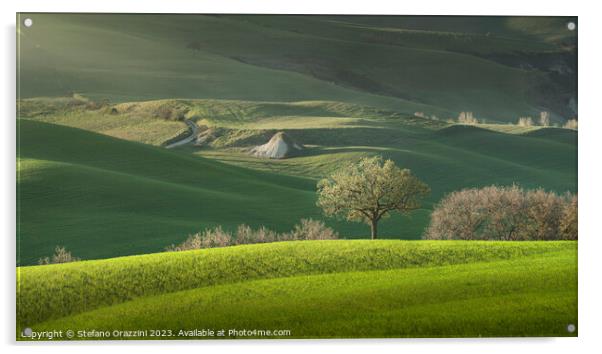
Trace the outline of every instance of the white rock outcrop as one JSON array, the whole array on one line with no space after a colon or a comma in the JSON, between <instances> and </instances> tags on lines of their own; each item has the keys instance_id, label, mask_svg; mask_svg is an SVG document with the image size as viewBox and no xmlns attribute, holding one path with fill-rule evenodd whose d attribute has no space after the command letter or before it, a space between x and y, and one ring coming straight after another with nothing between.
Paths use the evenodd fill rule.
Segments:
<instances>
[{"instance_id":1,"label":"white rock outcrop","mask_svg":"<svg viewBox=\"0 0 602 354\"><path fill-rule=\"evenodd\" d=\"M250 152L253 156L257 157L279 159L288 157L303 149L302 145L297 143L289 136L283 132L278 132L265 144L254 147Z\"/></svg>"}]
</instances>

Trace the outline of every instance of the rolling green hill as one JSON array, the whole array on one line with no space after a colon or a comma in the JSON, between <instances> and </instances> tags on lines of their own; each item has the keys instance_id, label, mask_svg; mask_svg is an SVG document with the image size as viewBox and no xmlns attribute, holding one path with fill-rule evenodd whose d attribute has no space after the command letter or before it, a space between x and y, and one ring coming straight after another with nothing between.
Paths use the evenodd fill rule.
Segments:
<instances>
[{"instance_id":1,"label":"rolling green hill","mask_svg":"<svg viewBox=\"0 0 602 354\"><path fill-rule=\"evenodd\" d=\"M287 231L301 218L321 218L345 237L364 237L368 231L365 225L325 219L315 204L315 182L343 164L367 155L379 154L392 159L399 165L410 169L431 186L433 194L424 202L424 208L413 213L411 217L396 216L381 223L381 237L419 239L427 224L431 205L451 191L476 186L519 183L528 188L542 187L560 192L576 191L576 132L562 129L542 129L526 134L506 134L471 126L458 126L367 107L330 102L280 103L263 103L208 101L165 101L173 106L185 105L191 119L204 120L225 131L220 147L208 148L185 147L176 152L43 122L47 121L78 126L110 134L106 122L118 122L117 136L143 141L153 134L127 135L128 129L133 126L144 133L147 122L172 123L153 116L147 108L155 103L117 105L121 112L131 111L131 115L102 115L103 119L85 119L98 114L84 110L68 113L34 114L35 120L23 119L19 121L19 250L21 264L31 264L50 254L56 245L64 245L77 256L90 259L159 251L170 244L180 242L190 233L218 225L230 230L243 223L256 227L262 225L278 231ZM273 127L276 121L282 124L288 134L309 147L302 156L284 160L266 160L251 157L243 150L268 138L273 130L261 126ZM244 129L231 129L237 121ZM305 128L290 126L302 121ZM131 116L144 117L141 121L131 120Z\"/></svg>"},{"instance_id":2,"label":"rolling green hill","mask_svg":"<svg viewBox=\"0 0 602 354\"><path fill-rule=\"evenodd\" d=\"M46 266L21 267L17 268L18 314L17 334L26 325L39 332L46 329L88 329L105 330L150 329L192 330L196 328L219 329L288 329L294 338L323 337L555 336L570 336L565 326L577 323L576 276L576 243L568 241L550 242L436 241L341 241L288 242L173 253L156 254Z\"/></svg>"},{"instance_id":3,"label":"rolling green hill","mask_svg":"<svg viewBox=\"0 0 602 354\"><path fill-rule=\"evenodd\" d=\"M342 165L366 155L380 154L411 170L430 185L432 193L412 216L395 216L381 223L382 237L418 239L427 225L431 206L449 192L467 187L519 183L525 187L576 192L576 132L559 129L520 129L499 124L462 126L445 123L460 111L470 111L489 121L515 121L518 115L534 115L544 109L551 110L553 120L560 121L565 111L547 102L565 102L572 94L572 86L559 84L569 79L575 36L559 29L568 18L470 18L424 17L422 22L413 17L112 15L78 14L30 14L36 25L18 28L19 64L19 180L19 264L32 264L51 253L56 245L64 245L80 258L102 258L158 251L196 231L219 224L229 230L243 223L287 232L300 218L323 218L315 203L315 182ZM276 131L283 131L307 147L299 157L283 160L264 160L248 156L247 149L266 142ZM162 145L187 131L185 118L215 131L216 139L204 147L185 146L171 152L151 145ZM326 218L325 222L347 238L364 237L367 227ZM558 67L567 74L552 74L550 67ZM521 67L521 60L534 65Z\"/></svg>"},{"instance_id":4,"label":"rolling green hill","mask_svg":"<svg viewBox=\"0 0 602 354\"><path fill-rule=\"evenodd\" d=\"M576 190L577 132L571 130L547 128L526 134L510 134L498 132L476 126L446 125L431 121L424 125L419 120L398 118L352 121L342 118L299 118L295 122L306 122L306 128L299 128L288 122L280 121L280 129L250 129L227 132L211 146L198 148L188 147L183 150L233 164L275 172L315 178L323 177L345 163L355 160L360 156L378 154L393 160L400 166L409 168L426 181L433 189L432 200L437 200L445 193L471 185L508 184L519 183L529 188L542 187L560 192ZM297 141L309 146L303 156L284 160L264 160L250 157L244 149L266 142L273 133L281 129Z\"/></svg>"},{"instance_id":5,"label":"rolling green hill","mask_svg":"<svg viewBox=\"0 0 602 354\"><path fill-rule=\"evenodd\" d=\"M21 97L64 96L77 92L96 99L107 98L116 102L171 98L209 98L266 101L330 100L367 105L410 113L420 111L446 118L455 117L461 111L473 111L478 117L501 121L515 121L519 115L537 115L540 110L550 111L554 121L561 121L577 114L571 105L576 102L575 34L566 30L567 18L518 18L310 16L160 15L28 14L36 24L30 28L19 27L19 91Z\"/></svg>"},{"instance_id":6,"label":"rolling green hill","mask_svg":"<svg viewBox=\"0 0 602 354\"><path fill-rule=\"evenodd\" d=\"M98 258L157 251L172 243L181 241L189 234L208 226L222 225L231 228L243 223L257 226L262 225L279 230L289 230L300 218L320 215L314 205L314 181L253 171L225 165L209 160L137 143L129 142L72 128L20 119L19 123L18 178L18 261L25 265L35 263L39 257L51 253L56 244L65 245L83 258Z\"/></svg>"},{"instance_id":7,"label":"rolling green hill","mask_svg":"<svg viewBox=\"0 0 602 354\"><path fill-rule=\"evenodd\" d=\"M17 340L23 330L116 330L273 329L290 330L287 338L384 337L575 336L566 326L577 323L577 241L418 241L427 226L433 206L450 192L475 187L518 184L527 189L541 188L559 193L577 192L577 131L558 128L566 119L576 117L576 33L566 30L569 17L288 16L254 15L51 14L18 14L18 23L27 16L33 19L33 27L18 25L17 138ZM325 217L316 204L316 183L344 165L375 154L391 160L429 185L432 193L410 215L395 215L379 222L379 240L351 240L368 236L369 226ZM190 234L219 226L230 232L242 224L285 232L307 217L323 221L345 240L280 242L178 252L163 252L167 246L183 242ZM251 156L250 151L279 133L301 146L294 156L274 160ZM38 259L51 255L58 245L84 261L37 266ZM542 111L550 112L551 127L513 125L519 116L537 119ZM479 124L463 125L451 120L461 112L474 112Z\"/></svg>"},{"instance_id":8,"label":"rolling green hill","mask_svg":"<svg viewBox=\"0 0 602 354\"><path fill-rule=\"evenodd\" d=\"M18 101L18 109L20 117L33 119L44 122L69 126L88 130L123 139L136 141L148 144L159 145L188 131L186 124L178 120L162 119L155 115L147 114L116 114L110 106L97 103L78 95L74 97L24 99Z\"/></svg>"},{"instance_id":9,"label":"rolling green hill","mask_svg":"<svg viewBox=\"0 0 602 354\"><path fill-rule=\"evenodd\" d=\"M18 183L17 187L18 251L17 264L35 264L39 258L51 254L57 245L65 246L77 256L86 259L102 258L161 251L168 245L183 241L189 234L219 225L231 231L241 224L247 224L253 227L265 226L276 231L289 231L302 218L324 219L320 210L316 206L315 179L304 178L237 167L181 152L123 140L68 127L20 118L18 125ZM404 238L419 238L426 223L428 210L420 210L416 215L418 223L411 223L406 217L396 216L382 225L383 235L402 234ZM368 231L365 225L329 219L324 221L346 237L364 237Z\"/></svg>"}]
</instances>

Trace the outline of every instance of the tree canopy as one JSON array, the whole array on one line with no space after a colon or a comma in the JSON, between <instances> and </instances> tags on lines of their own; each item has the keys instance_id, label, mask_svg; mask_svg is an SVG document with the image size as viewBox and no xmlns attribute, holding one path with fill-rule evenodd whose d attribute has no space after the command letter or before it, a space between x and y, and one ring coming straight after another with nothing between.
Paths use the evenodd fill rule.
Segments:
<instances>
[{"instance_id":1,"label":"tree canopy","mask_svg":"<svg viewBox=\"0 0 602 354\"><path fill-rule=\"evenodd\" d=\"M420 207L420 199L428 194L430 190L428 186L412 174L410 170L398 168L392 160L383 160L381 156L364 158L354 164L350 164L336 171L329 177L318 182L318 198L317 205L321 207L327 216L340 216L349 221L364 222L371 226L371 239L377 239L377 225L380 220L387 217L393 212L407 213Z\"/></svg>"}]
</instances>

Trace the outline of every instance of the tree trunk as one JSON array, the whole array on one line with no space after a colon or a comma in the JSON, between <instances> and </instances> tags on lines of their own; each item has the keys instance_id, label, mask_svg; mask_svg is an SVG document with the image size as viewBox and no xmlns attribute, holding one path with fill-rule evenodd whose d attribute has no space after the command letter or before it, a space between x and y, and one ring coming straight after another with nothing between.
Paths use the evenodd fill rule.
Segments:
<instances>
[{"instance_id":1,"label":"tree trunk","mask_svg":"<svg viewBox=\"0 0 602 354\"><path fill-rule=\"evenodd\" d=\"M377 239L377 221L375 220L371 220L371 239Z\"/></svg>"}]
</instances>

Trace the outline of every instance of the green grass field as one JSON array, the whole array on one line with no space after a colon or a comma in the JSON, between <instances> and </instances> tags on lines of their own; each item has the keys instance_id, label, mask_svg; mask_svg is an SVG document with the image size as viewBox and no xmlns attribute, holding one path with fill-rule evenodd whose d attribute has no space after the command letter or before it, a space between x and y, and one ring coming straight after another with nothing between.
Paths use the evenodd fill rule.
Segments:
<instances>
[{"instance_id":1,"label":"green grass field","mask_svg":"<svg viewBox=\"0 0 602 354\"><path fill-rule=\"evenodd\" d=\"M36 27L18 29L19 58L19 264L32 264L62 244L79 257L94 259L158 251L206 227L221 225L230 230L242 222L286 232L301 218L322 218L314 197L316 181L346 163L377 153L412 171L430 185L433 193L411 217L396 216L381 223L382 238L418 239L427 225L431 206L452 190L483 185L519 183L528 188L541 187L559 192L576 191L576 132L541 129L533 132L510 130L504 126L458 127L444 122L462 111L473 111L478 118L505 122L549 108L554 122L562 122L564 110L549 102L563 102L572 94L570 84L559 90L553 74L527 53L535 53L553 62L570 54L573 37L558 29L561 18L461 18L363 17L303 16L195 16L35 14ZM247 155L246 149L265 142L277 130L283 130L309 148L299 157L280 161L255 159ZM126 140L159 146L188 131L183 118L220 130L221 136L203 149L187 146L168 152L122 141ZM363 237L368 233L365 225L325 220L345 237ZM528 70L502 59L505 54L536 65ZM57 124L108 135L122 140L61 128ZM438 116L438 120L417 118L415 112ZM89 103L102 104L102 108L88 108ZM195 42L196 51L186 47Z\"/></svg>"},{"instance_id":2,"label":"green grass field","mask_svg":"<svg viewBox=\"0 0 602 354\"><path fill-rule=\"evenodd\" d=\"M18 243L18 260L24 264L36 263L41 256L51 253L55 245L64 244L82 257L89 259L159 251L170 244L180 242L189 235L205 227L220 225L231 229L244 222L255 227L262 225L281 231L287 231L302 217L320 216L315 204L314 181L253 171L147 145L125 141L76 129L21 119L19 124L18 203L19 236Z\"/></svg>"},{"instance_id":3,"label":"green grass field","mask_svg":"<svg viewBox=\"0 0 602 354\"><path fill-rule=\"evenodd\" d=\"M367 124L381 124L373 128L359 127L300 129L285 130L305 144L313 144L303 156L284 160L266 160L249 157L246 153L229 149L196 149L187 147L174 151L29 119L19 121L19 264L35 264L39 258L51 254L56 245L64 245L77 256L87 260L159 251L170 244L181 242L189 234L217 224L231 230L244 223L257 227L263 225L278 231L287 231L302 218L323 219L341 234L352 238L365 237L369 230L366 225L324 218L316 205L315 185L317 180L344 164L366 155L379 154L392 159L399 165L410 169L431 186L432 193L426 200L423 208L409 216L396 216L381 223L381 238L419 239L427 224L429 210L445 193L472 186L519 183L530 188L541 186L559 192L576 191L576 133L568 130L541 130L532 136L500 133L469 126L435 126L417 124L422 118L381 117L366 120ZM260 130L249 129L254 134Z\"/></svg>"},{"instance_id":4,"label":"green grass field","mask_svg":"<svg viewBox=\"0 0 602 354\"><path fill-rule=\"evenodd\" d=\"M577 132L570 129L515 126L518 117L531 116L536 122L541 111L548 111L555 127L576 116L576 34L565 29L569 18L539 17L308 16L30 14L34 27L17 26L18 67L17 98L17 340L22 330L171 330L178 340L178 330L211 329L289 330L286 338L577 336L567 331L568 324L577 325L577 242L419 241L429 222L433 206L449 193L466 188L518 184L525 188L577 193ZM370 226L325 217L317 205L316 182L349 163L374 154L390 159L428 184L431 190L418 210L379 221L379 240L368 241ZM180 252L163 252L167 246L180 243L193 233L219 226L230 232L242 224L286 233L307 217L323 221L340 235L341 240L282 242ZM251 148L268 142L278 132L305 147L292 158L266 159L250 155ZM59 245L84 261L38 266L38 259L51 255ZM190 131L208 138L200 144L169 146ZM452 122L462 112L473 112L480 124L463 125Z\"/></svg>"},{"instance_id":5,"label":"green grass field","mask_svg":"<svg viewBox=\"0 0 602 354\"><path fill-rule=\"evenodd\" d=\"M108 98L114 102L172 98L207 98L276 101L327 100L361 104L411 113L420 111L446 118L455 117L459 111L473 111L478 117L507 122L524 115L536 116L543 107L552 112L555 122L569 118L568 100L576 96L574 81L557 82L553 70L545 66L570 56L576 38L565 30L564 19L444 19L430 18L418 26L413 18L304 16L180 16L168 15L106 16L91 14L35 14L37 26L19 29L20 73L20 97L65 96L75 92L94 98ZM524 69L519 63L535 63L542 60L534 69ZM424 30L425 23L433 23L433 29ZM191 43L196 43L197 51L186 47ZM505 57L518 58L517 64Z\"/></svg>"},{"instance_id":6,"label":"green grass field","mask_svg":"<svg viewBox=\"0 0 602 354\"><path fill-rule=\"evenodd\" d=\"M569 336L565 326L577 323L576 284L576 242L391 241L306 241L230 247L219 249L157 254L58 265L18 267L18 331L27 325L37 331L59 329L85 329L108 330L151 329L191 330L196 328L289 329L293 338L367 337L514 336Z\"/></svg>"},{"instance_id":7,"label":"green grass field","mask_svg":"<svg viewBox=\"0 0 602 354\"><path fill-rule=\"evenodd\" d=\"M111 114L109 108L99 109L87 109L85 100L73 98L36 98L21 100L18 105L19 113L21 117L49 123L69 126L96 132L126 140L130 140L153 145L159 145L189 130L183 121L160 119L148 114Z\"/></svg>"}]
</instances>

